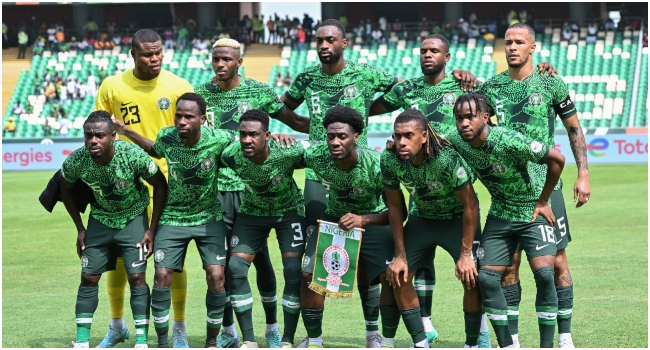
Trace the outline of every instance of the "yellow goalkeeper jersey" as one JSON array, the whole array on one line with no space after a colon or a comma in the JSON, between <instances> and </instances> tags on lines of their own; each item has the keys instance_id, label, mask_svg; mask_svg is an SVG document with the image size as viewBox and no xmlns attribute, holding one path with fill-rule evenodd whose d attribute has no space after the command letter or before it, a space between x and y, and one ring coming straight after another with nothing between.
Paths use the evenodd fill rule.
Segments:
<instances>
[{"instance_id":1,"label":"yellow goalkeeper jersey","mask_svg":"<svg viewBox=\"0 0 650 350\"><path fill-rule=\"evenodd\" d=\"M140 80L135 77L132 70L128 70L120 74L106 78L101 85L97 94L95 110L104 110L110 113L117 119L121 120L133 130L154 142L158 133L163 127L174 125L174 118L177 99L185 92L194 92L192 85L186 80L177 76L170 72L162 69L158 77L150 80ZM163 173L167 176L167 165L165 159L154 159ZM119 139L131 142L125 136L119 135Z\"/></svg>"}]
</instances>

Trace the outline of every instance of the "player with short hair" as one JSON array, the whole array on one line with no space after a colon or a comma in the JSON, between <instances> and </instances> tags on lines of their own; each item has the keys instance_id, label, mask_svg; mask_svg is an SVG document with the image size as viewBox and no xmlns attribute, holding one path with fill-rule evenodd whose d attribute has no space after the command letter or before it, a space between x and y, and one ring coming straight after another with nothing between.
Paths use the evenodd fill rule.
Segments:
<instances>
[{"instance_id":1,"label":"player with short hair","mask_svg":"<svg viewBox=\"0 0 650 350\"><path fill-rule=\"evenodd\" d=\"M512 130L491 126L488 105L483 96L472 93L459 97L455 104L454 111L458 132L448 134L447 138L471 167L491 194L492 200L487 219L481 237L481 245L477 254L480 262L479 281L484 308L493 327L500 347L513 347L513 341L508 328L508 311L506 299L501 289L502 274L511 264L517 245L522 246L526 253L537 287L536 307L540 336L540 347L553 347L554 330L558 311L558 301L554 284L554 262L557 249L554 234L555 217L549 203L551 194L564 166L564 157L557 151L547 145ZM548 170L544 175L535 170L532 164L545 164Z\"/></svg>"},{"instance_id":2,"label":"player with short hair","mask_svg":"<svg viewBox=\"0 0 650 350\"><path fill-rule=\"evenodd\" d=\"M578 170L578 176L573 189L576 208L586 204L591 194L585 140L575 107L570 97L566 83L558 76L545 76L533 68L532 55L536 48L534 30L524 22L511 25L506 32L505 47L508 70L491 78L478 91L485 96L500 126L517 131L551 148L555 147L554 131L556 114L558 115L567 132ZM571 333L571 325L573 302L573 283L568 267L566 248L571 239L562 190L563 183L560 178L551 196L552 208L557 220L555 227L555 235L558 239L555 263L555 283L559 308L557 321L558 327L558 343L560 347L574 348ZM518 335L518 317L521 292L518 273L520 256L517 252L514 259L514 265L506 270L502 284L509 308L510 329L516 346L519 346ZM541 176L545 175L546 165L533 165L534 170Z\"/></svg>"},{"instance_id":3,"label":"player with short hair","mask_svg":"<svg viewBox=\"0 0 650 350\"><path fill-rule=\"evenodd\" d=\"M238 70L243 61L240 52L240 44L236 40L223 38L215 41L212 51L212 66L215 76L209 81L198 86L195 91L206 99L208 106L208 123L216 128L230 131L233 135L237 135L241 115L250 109L262 109L272 117L287 123L300 132L309 132L309 119L297 115L291 110L286 108L275 93L268 85L239 75ZM269 255L268 246L265 240L260 252L256 253L253 262L257 271L257 282L266 316L267 329L265 335L270 347L279 347L281 340L277 324L277 299L275 274ZM224 167L219 169L218 184L220 201L224 210L224 220L231 232L244 194L244 185L232 169ZM220 347L239 347L239 338L235 329L231 303L227 288L227 301L224 319L223 330L219 336L217 344Z\"/></svg>"},{"instance_id":4,"label":"player with short hair","mask_svg":"<svg viewBox=\"0 0 650 350\"><path fill-rule=\"evenodd\" d=\"M162 68L163 58L163 49L161 37L154 31L149 29L143 29L134 33L131 44L131 55L135 63L135 67L120 74L105 78L97 93L95 110L105 110L137 132L150 140L154 140L158 132L164 127L174 125L174 114L178 97L186 92L193 92L192 86L185 80ZM111 347L129 337L129 332L123 321L125 275L122 258L118 258L116 270L107 273L107 289L111 311L111 321L108 332L99 347ZM187 274L183 271L175 276L172 291L174 314L174 347L187 347L187 339L185 333L185 301L187 290ZM167 164L164 159L154 159L163 174L167 177ZM120 140L131 141L120 134ZM153 191L149 188L150 197ZM149 206L149 214L153 210Z\"/></svg>"},{"instance_id":5,"label":"player with short hair","mask_svg":"<svg viewBox=\"0 0 650 350\"><path fill-rule=\"evenodd\" d=\"M394 249L383 196L378 152L358 145L359 138L364 129L364 121L360 113L348 106L335 106L328 110L322 123L326 131L326 142L317 143L306 150L305 157L305 165L313 170L328 192L327 207L320 219L339 224L340 229L349 230L355 228L364 228L359 255L360 269L365 269L364 274L371 284L382 284L380 303L383 339L378 333L371 336L367 343L367 347L379 348L383 345L394 348L394 338L399 322L399 315L390 286L385 281L386 264L392 260ZM319 304L303 308L303 321L308 333L309 347L322 347L322 322L324 307L324 298L318 298ZM314 256L306 256L303 263L303 271L314 271ZM312 236L318 237L318 232L313 232ZM303 284L303 290L309 285Z\"/></svg>"},{"instance_id":6,"label":"player with short hair","mask_svg":"<svg viewBox=\"0 0 650 350\"><path fill-rule=\"evenodd\" d=\"M423 113L415 109L407 109L395 119L393 137L395 141L396 150L385 149L381 158L381 171L386 194L391 228L395 246L395 258L388 267L386 277L393 288L401 315L416 347L430 347L421 321L419 301L412 282L416 269L431 265L435 254L435 247L440 246L450 254L456 264L456 277L462 281L464 288L463 304L466 336L465 347L477 347L482 314L479 290L476 281L478 276L473 246L474 236L480 236L480 221L478 203L472 184L473 175L460 155L434 131ZM414 199L407 224L403 227L404 215L400 209L404 204L401 196L400 183L404 185Z\"/></svg>"},{"instance_id":7,"label":"player with short hair","mask_svg":"<svg viewBox=\"0 0 650 350\"><path fill-rule=\"evenodd\" d=\"M275 345L268 340L268 324L266 332L269 347L293 347L294 338L300 314L300 264L304 249L304 198L293 177L293 172L296 167L301 167L304 150L301 142L287 148L271 137L268 114L260 109L253 109L245 112L239 117L239 143L232 144L222 153L221 160L224 165L234 170L234 174L239 177L245 186L244 196L232 231L230 259L228 265L231 281L230 298L241 330L244 343L242 347L257 347L253 327L252 309L253 303L248 277L249 267L268 238L271 229L275 229L282 257L284 280L285 284L282 299L284 319L284 334Z\"/></svg>"},{"instance_id":8,"label":"player with short hair","mask_svg":"<svg viewBox=\"0 0 650 350\"><path fill-rule=\"evenodd\" d=\"M166 127L161 130L154 142L140 135L119 121L115 122L116 129L137 144L154 157L165 157L169 166L168 184L169 188L168 199L160 221L160 226L156 235L154 257L156 270L151 300L151 305L159 347L168 347L168 326L170 301L170 289L173 279L173 272L182 270L189 242L194 240L202 260L208 288L205 299L207 311L206 326L206 346L214 347L221 326L226 299L224 285L227 248L227 229L222 217L222 209L217 197L217 173L219 157L226 148L234 139L229 132L205 127L206 102L200 95L193 93L185 93L178 98L175 115L175 127Z\"/></svg>"},{"instance_id":9,"label":"player with short hair","mask_svg":"<svg viewBox=\"0 0 650 350\"><path fill-rule=\"evenodd\" d=\"M111 268L110 262L119 246L126 265L131 294L130 302L136 330L136 348L146 348L149 322L149 287L146 282L146 260L151 255L154 236L165 204L167 185L156 164L140 148L122 141L114 141L115 134L110 114L105 111L95 111L90 114L84 123L84 146L74 151L64 162L61 169L61 198L78 231L77 252L81 262L82 270L75 311L77 328L76 340L73 344L75 348L88 348L93 315L98 305L98 283L103 272ZM95 202L91 203L91 210L86 229L83 224L74 195L74 183L80 179L93 190ZM147 224L146 210L149 203L149 197L142 180L149 182L154 188L153 209L151 224Z\"/></svg>"}]
</instances>

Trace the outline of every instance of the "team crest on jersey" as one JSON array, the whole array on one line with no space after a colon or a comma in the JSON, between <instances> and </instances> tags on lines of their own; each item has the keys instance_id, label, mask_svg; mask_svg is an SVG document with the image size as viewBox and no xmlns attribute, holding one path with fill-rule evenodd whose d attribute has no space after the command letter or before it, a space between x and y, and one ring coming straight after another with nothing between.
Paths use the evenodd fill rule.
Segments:
<instances>
[{"instance_id":1,"label":"team crest on jersey","mask_svg":"<svg viewBox=\"0 0 650 350\"><path fill-rule=\"evenodd\" d=\"M343 92L346 99L353 99L357 97L359 92L358 91L357 87L353 85L349 85L345 87Z\"/></svg>"},{"instance_id":2,"label":"team crest on jersey","mask_svg":"<svg viewBox=\"0 0 650 350\"><path fill-rule=\"evenodd\" d=\"M310 237L313 232L315 228L315 226L313 225L311 225L306 228L306 236L309 237Z\"/></svg>"},{"instance_id":3,"label":"team crest on jersey","mask_svg":"<svg viewBox=\"0 0 650 350\"><path fill-rule=\"evenodd\" d=\"M118 179L115 183L115 185L116 189L121 190L123 190L127 188L130 184L130 183L128 180L124 179Z\"/></svg>"},{"instance_id":4,"label":"team crest on jersey","mask_svg":"<svg viewBox=\"0 0 650 350\"><path fill-rule=\"evenodd\" d=\"M304 256L303 260L302 267L306 267L310 262L310 257L308 256Z\"/></svg>"},{"instance_id":5,"label":"team crest on jersey","mask_svg":"<svg viewBox=\"0 0 650 350\"><path fill-rule=\"evenodd\" d=\"M456 173L457 178L462 179L466 177L467 176L466 169L465 171L464 167L459 167Z\"/></svg>"},{"instance_id":6,"label":"team crest on jersey","mask_svg":"<svg viewBox=\"0 0 650 350\"><path fill-rule=\"evenodd\" d=\"M543 147L541 143L537 141L533 141L531 144L531 148L534 153L539 153L543 148Z\"/></svg>"},{"instance_id":7,"label":"team crest on jersey","mask_svg":"<svg viewBox=\"0 0 650 350\"><path fill-rule=\"evenodd\" d=\"M155 171L156 167L156 166L155 162L151 161L150 162L150 163L148 167L148 171L150 175L151 174Z\"/></svg>"},{"instance_id":8,"label":"team crest on jersey","mask_svg":"<svg viewBox=\"0 0 650 350\"><path fill-rule=\"evenodd\" d=\"M159 99L157 103L158 107L161 111L165 111L171 107L171 103L170 99L166 97L163 97Z\"/></svg>"},{"instance_id":9,"label":"team crest on jersey","mask_svg":"<svg viewBox=\"0 0 650 350\"><path fill-rule=\"evenodd\" d=\"M541 94L536 92L529 96L529 104L532 106L536 107L541 106L544 102L543 94L542 96Z\"/></svg>"},{"instance_id":10,"label":"team crest on jersey","mask_svg":"<svg viewBox=\"0 0 650 350\"><path fill-rule=\"evenodd\" d=\"M323 256L323 265L326 270L330 276L339 277L345 274L348 270L350 266L350 261L349 256L347 252L343 246L337 245L333 245L324 250Z\"/></svg>"},{"instance_id":11,"label":"team crest on jersey","mask_svg":"<svg viewBox=\"0 0 650 350\"><path fill-rule=\"evenodd\" d=\"M483 247L479 247L477 250L477 256L479 260L484 258L484 254L485 255Z\"/></svg>"},{"instance_id":12,"label":"team crest on jersey","mask_svg":"<svg viewBox=\"0 0 650 350\"><path fill-rule=\"evenodd\" d=\"M355 186L352 191L352 193L356 196L363 196L367 194L367 190L364 188L360 186Z\"/></svg>"},{"instance_id":13,"label":"team crest on jersey","mask_svg":"<svg viewBox=\"0 0 650 350\"><path fill-rule=\"evenodd\" d=\"M201 169L204 171L208 171L212 169L214 167L215 163L214 159L210 158L207 158L202 161L201 162Z\"/></svg>"},{"instance_id":14,"label":"team crest on jersey","mask_svg":"<svg viewBox=\"0 0 650 350\"><path fill-rule=\"evenodd\" d=\"M230 242L231 247L233 247L237 246L239 242L239 238L236 236L232 236L231 243Z\"/></svg>"},{"instance_id":15,"label":"team crest on jersey","mask_svg":"<svg viewBox=\"0 0 650 350\"><path fill-rule=\"evenodd\" d=\"M443 104L447 105L448 106L454 106L455 103L457 98L456 94L452 92L449 92L444 94L442 100Z\"/></svg>"},{"instance_id":16,"label":"team crest on jersey","mask_svg":"<svg viewBox=\"0 0 650 350\"><path fill-rule=\"evenodd\" d=\"M81 260L81 264L82 268L84 268L88 266L89 262L89 260L87 256L83 255L82 254Z\"/></svg>"},{"instance_id":17,"label":"team crest on jersey","mask_svg":"<svg viewBox=\"0 0 650 350\"><path fill-rule=\"evenodd\" d=\"M427 183L427 186L430 191L437 191L441 189L442 189L443 186L442 183L432 180Z\"/></svg>"},{"instance_id":18,"label":"team crest on jersey","mask_svg":"<svg viewBox=\"0 0 650 350\"><path fill-rule=\"evenodd\" d=\"M284 174L277 174L272 180L272 185L274 186L278 186L283 183L284 178Z\"/></svg>"},{"instance_id":19,"label":"team crest on jersey","mask_svg":"<svg viewBox=\"0 0 650 350\"><path fill-rule=\"evenodd\" d=\"M242 102L238 107L238 112L241 114L245 113L247 111L252 109L252 105L248 102Z\"/></svg>"},{"instance_id":20,"label":"team crest on jersey","mask_svg":"<svg viewBox=\"0 0 650 350\"><path fill-rule=\"evenodd\" d=\"M161 262L164 258L164 252L161 250L157 250L154 254L154 261L157 262Z\"/></svg>"},{"instance_id":21,"label":"team crest on jersey","mask_svg":"<svg viewBox=\"0 0 650 350\"><path fill-rule=\"evenodd\" d=\"M492 170L497 174L502 174L506 173L507 169L508 169L506 165L502 163L498 162L494 162L492 165Z\"/></svg>"}]
</instances>

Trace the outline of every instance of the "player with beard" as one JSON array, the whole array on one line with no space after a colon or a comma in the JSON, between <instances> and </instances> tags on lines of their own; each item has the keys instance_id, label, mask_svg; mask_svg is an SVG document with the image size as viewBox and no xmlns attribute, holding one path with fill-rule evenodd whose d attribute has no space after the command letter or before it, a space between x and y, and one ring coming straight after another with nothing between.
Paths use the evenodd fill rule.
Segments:
<instances>
[{"instance_id":1,"label":"player with beard","mask_svg":"<svg viewBox=\"0 0 650 350\"><path fill-rule=\"evenodd\" d=\"M238 41L231 39L220 39L214 43L212 51L212 66L215 76L209 81L198 86L195 92L204 97L208 105L208 124L216 128L228 131L237 136L239 128L239 119L247 110L260 109L266 112L271 118L275 118L291 126L295 131L309 133L309 122L307 118L296 115L294 111L285 107L273 90L266 84L239 75L238 71L243 61ZM260 252L256 253L253 262L257 271L257 285L260 292L265 313L267 326L265 334L269 347L279 347L281 340L277 323L277 299L275 274L269 255L268 246L264 242ZM224 220L229 229L229 238L244 194L244 185L232 169L225 167L219 169L218 184L220 201L224 210ZM238 347L239 338L235 329L231 303L228 295L224 318L223 330L218 339L217 347ZM290 142L284 139L280 143L287 147ZM227 280L226 292L230 293ZM272 135L276 142L278 136Z\"/></svg>"},{"instance_id":2,"label":"player with beard","mask_svg":"<svg viewBox=\"0 0 650 350\"><path fill-rule=\"evenodd\" d=\"M137 132L150 140L154 140L158 132L164 127L174 125L174 117L177 99L182 93L193 92L192 86L185 80L162 68L163 56L162 40L154 30L142 29L133 34L131 53L135 67L120 74L105 78L97 93L95 110L105 110ZM124 295L126 276L123 259L118 258L115 271L107 272L107 289L111 313L111 320L108 332L99 347L111 347L129 338L129 331L123 322ZM187 338L185 332L185 306L187 290L187 274L183 271L176 274L172 288L174 319L173 329L174 347L187 347ZM163 174L167 177L167 162L163 159L154 159ZM119 135L120 139L130 142L124 135ZM148 212L153 212L150 204ZM153 192L149 186L150 197Z\"/></svg>"},{"instance_id":3,"label":"player with beard","mask_svg":"<svg viewBox=\"0 0 650 350\"><path fill-rule=\"evenodd\" d=\"M553 347L555 325L558 314L558 299L554 284L554 263L556 251L556 239L554 235L555 216L549 202L553 189L559 178L564 165L564 157L556 150L536 140L506 128L490 126L488 105L483 96L476 94L467 94L457 99L454 110L458 132L447 134L448 139L472 168L491 195L491 204L481 239L481 245L477 254L480 260L479 280L484 308L493 327L500 347L514 347L509 329L507 300L501 289L502 274L511 263L518 244L525 250L537 287L535 306L537 313L541 347ZM547 170L543 175L530 164L546 165Z\"/></svg>"},{"instance_id":4,"label":"player with beard","mask_svg":"<svg viewBox=\"0 0 650 350\"><path fill-rule=\"evenodd\" d=\"M508 70L491 78L478 91L485 96L498 120L500 126L517 131L551 148L555 147L554 131L556 115L560 118L567 132L578 170L578 178L573 187L575 207L580 207L587 202L591 194L585 140L575 107L570 98L567 86L560 77L545 77L533 68L532 53L536 50L534 29L523 23L513 24L506 32L505 48L508 64ZM560 178L551 196L552 208L557 221L555 228L555 235L557 239L557 255L554 261L555 286L558 299L558 343L560 347L574 348L571 332L571 326L573 302L573 282L568 267L566 248L571 239L562 190L563 183ZM519 347L518 332L518 319L521 290L518 271L521 259L518 252L513 259L514 264L505 271L502 286L508 302L510 329L515 345ZM546 173L546 165L530 165L543 178Z\"/></svg>"},{"instance_id":5,"label":"player with beard","mask_svg":"<svg viewBox=\"0 0 650 350\"><path fill-rule=\"evenodd\" d=\"M75 309L77 329L76 341L72 343L75 348L88 348L93 315L98 305L98 283L103 272L111 268L109 261L113 258L119 248L126 263L131 295L130 303L136 330L136 348L147 348L150 291L146 281L146 261L153 249L152 244L167 195L167 185L156 164L138 147L123 141L114 141L115 134L110 114L105 111L95 111L90 114L84 124L84 146L74 151L64 162L61 169L61 198L78 231L77 252L81 262L82 271ZM80 179L93 190L95 200L92 204L87 229L83 224L74 195L74 183ZM146 209L149 203L149 197L142 180L149 182L154 188L154 203L151 224L147 225Z\"/></svg>"},{"instance_id":6,"label":"player with beard","mask_svg":"<svg viewBox=\"0 0 650 350\"><path fill-rule=\"evenodd\" d=\"M386 194L391 228L395 245L395 257L388 267L386 278L393 287L400 313L416 347L429 347L420 316L419 302L412 282L416 269L431 265L435 254L436 247L440 246L450 254L456 264L455 273L464 286L463 304L466 336L465 347L477 347L481 321L481 309L480 294L476 280L478 276L473 243L475 236L480 236L479 204L472 185L472 173L457 152L433 130L426 117L419 110L407 109L396 117L393 136L397 150L385 149L381 158L381 171ZM404 215L400 209L403 204L400 185L404 185L413 198L408 223L403 227Z\"/></svg>"},{"instance_id":7,"label":"player with beard","mask_svg":"<svg viewBox=\"0 0 650 350\"><path fill-rule=\"evenodd\" d=\"M207 312L205 347L215 347L218 334L221 327L226 299L224 287L227 246L227 228L223 220L221 205L217 198L217 172L219 159L223 151L233 142L234 138L231 133L202 126L205 122L206 102L200 95L193 93L184 93L178 100L175 116L175 127L166 127L161 130L154 142L138 134L120 121L115 120L115 128L154 157L165 157L169 165L168 198L155 239L155 251L154 256L156 270L151 300L151 306L159 347L168 347L168 326L170 303L170 288L174 276L173 272L182 270L189 242L194 239L200 255L206 275L207 289L205 300Z\"/></svg>"}]
</instances>

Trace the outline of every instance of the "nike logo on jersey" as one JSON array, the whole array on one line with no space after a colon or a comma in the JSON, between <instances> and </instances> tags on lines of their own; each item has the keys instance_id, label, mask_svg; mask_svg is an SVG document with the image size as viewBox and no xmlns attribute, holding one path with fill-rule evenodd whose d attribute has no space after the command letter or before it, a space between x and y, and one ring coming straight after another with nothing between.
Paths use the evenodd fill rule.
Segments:
<instances>
[{"instance_id":1,"label":"nike logo on jersey","mask_svg":"<svg viewBox=\"0 0 650 350\"><path fill-rule=\"evenodd\" d=\"M125 106L130 104L134 102L129 102L127 103L121 103L121 106Z\"/></svg>"},{"instance_id":2,"label":"nike logo on jersey","mask_svg":"<svg viewBox=\"0 0 650 350\"><path fill-rule=\"evenodd\" d=\"M300 243L295 243L294 241L291 245L292 247L296 247L304 244L304 242Z\"/></svg>"},{"instance_id":3,"label":"nike logo on jersey","mask_svg":"<svg viewBox=\"0 0 650 350\"><path fill-rule=\"evenodd\" d=\"M547 244L540 247L539 245L536 245L536 250L539 250L544 248L548 246L549 245L551 244Z\"/></svg>"},{"instance_id":4,"label":"nike logo on jersey","mask_svg":"<svg viewBox=\"0 0 650 350\"><path fill-rule=\"evenodd\" d=\"M133 269L134 268L138 267L144 264L146 263L144 262L136 264L134 261L132 264Z\"/></svg>"},{"instance_id":5,"label":"nike logo on jersey","mask_svg":"<svg viewBox=\"0 0 650 350\"><path fill-rule=\"evenodd\" d=\"M388 265L393 261L386 260L386 265Z\"/></svg>"},{"instance_id":6,"label":"nike logo on jersey","mask_svg":"<svg viewBox=\"0 0 650 350\"><path fill-rule=\"evenodd\" d=\"M226 258L225 256L221 256L217 255L216 257L216 261L217 260L219 261L224 259Z\"/></svg>"}]
</instances>

